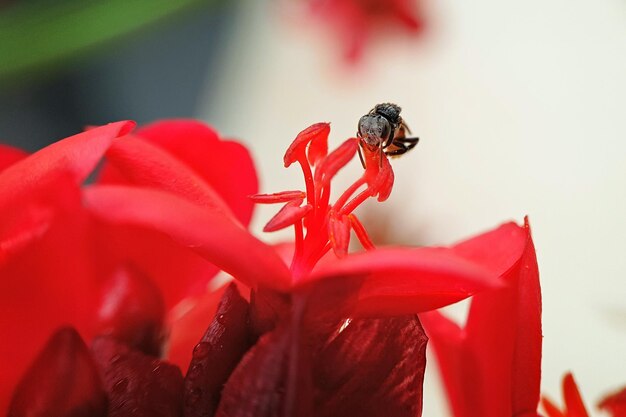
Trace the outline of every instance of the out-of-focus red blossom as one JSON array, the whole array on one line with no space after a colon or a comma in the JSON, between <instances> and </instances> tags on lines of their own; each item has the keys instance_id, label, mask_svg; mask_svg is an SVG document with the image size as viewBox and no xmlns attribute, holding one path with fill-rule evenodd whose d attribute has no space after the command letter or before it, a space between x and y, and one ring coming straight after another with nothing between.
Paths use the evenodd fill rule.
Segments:
<instances>
[{"instance_id":1,"label":"out-of-focus red blossom","mask_svg":"<svg viewBox=\"0 0 626 417\"><path fill-rule=\"evenodd\" d=\"M564 377L562 383L563 396L565 408L561 411L555 404L545 397L541 398L542 405L548 417L589 417L585 406L577 385L571 373L567 373Z\"/></svg>"},{"instance_id":2,"label":"out-of-focus red blossom","mask_svg":"<svg viewBox=\"0 0 626 417\"><path fill-rule=\"evenodd\" d=\"M130 124L115 124L93 129L49 147L10 166L0 173L0 213L8 216L0 231L2 301L9 303L0 329L11 343L2 345L1 359L11 378L2 388L3 400L46 337L63 321L75 326L87 342L97 335L91 350L109 402L108 416L139 415L214 415L221 417L387 415L412 417L421 415L426 336L416 314L464 299L481 291L513 285L507 294L517 294L516 282L533 273L534 254L528 228L509 223L493 231L448 248L375 248L353 210L370 198L388 199L395 179L388 159L364 148L366 171L332 203L330 199L332 179L355 156L359 143L355 137L328 153L329 124L317 123L299 134L284 156L285 167L297 163L304 174L305 190L252 196L258 203L284 203L284 207L268 223L268 231L293 226L295 235L290 267L283 260L289 248L268 246L245 230L252 204L243 196L256 193L256 177L246 149L220 140L213 130L194 122L166 122L130 133ZM183 382L179 369L150 355L161 351L163 310L168 315L169 359L187 373ZM205 288L218 268L232 275L239 283L214 291ZM27 376L13 400L42 396ZM106 152L107 163L97 184L81 185ZM349 254L348 247L352 230L367 251ZM516 339L527 337L534 343L534 320L519 329ZM513 351L518 358L533 361L537 353L532 342L530 348ZM72 406L91 401L94 390L71 387L81 394ZM536 375L531 371L514 375L516 382L532 384ZM63 353L48 346L41 355L63 359Z\"/></svg>"},{"instance_id":3,"label":"out-of-focus red blossom","mask_svg":"<svg viewBox=\"0 0 626 417\"><path fill-rule=\"evenodd\" d=\"M599 408L608 412L612 414L613 417L626 417L626 386L620 390L604 398L598 405Z\"/></svg>"},{"instance_id":4,"label":"out-of-focus red blossom","mask_svg":"<svg viewBox=\"0 0 626 417\"><path fill-rule=\"evenodd\" d=\"M220 210L236 224L248 224L253 206L246 196L257 191L257 177L248 151L238 143L221 140L211 128L195 121L176 120L156 123L129 135L134 126L133 122L122 122L95 128L58 142L30 155L10 147L0 146L0 300L2 307L0 332L8 343L0 343L0 415L5 413L14 386L46 339L61 325L72 324L87 341L97 334L110 336L144 352L155 354L161 351L165 340L164 321L169 311L183 298L192 301L206 292L205 286L218 271L215 266L158 231L135 227L115 226L98 221L85 210L82 201L83 183L106 154L108 162L102 171L102 183L133 184L138 187L188 192L190 199L221 202ZM232 175L236 169L241 188L227 188L220 172ZM166 170L175 170L174 183ZM169 313L170 328L177 317ZM205 323L196 329L199 336L205 327ZM189 350L197 340L188 344Z\"/></svg>"},{"instance_id":5,"label":"out-of-focus red blossom","mask_svg":"<svg viewBox=\"0 0 626 417\"><path fill-rule=\"evenodd\" d=\"M453 413L455 417L467 417L479 415L483 417L514 416L535 416L540 396L541 350L542 339L541 326L541 296L536 258L529 226L527 220L523 228L508 224L495 231L455 246L451 249L460 255L482 260L484 265L498 275L504 285L501 289L478 294L472 299L466 325L462 328L438 312L429 312L420 316L426 328L436 355ZM519 245L516 251L502 251L500 244L504 236Z\"/></svg>"},{"instance_id":6,"label":"out-of-focus red blossom","mask_svg":"<svg viewBox=\"0 0 626 417\"><path fill-rule=\"evenodd\" d=\"M553 401L542 395L541 402L547 417L589 417L588 413L576 382L573 377L572 373L568 373L563 377L562 386L564 408L560 409ZM621 390L604 398L598 405L599 408L609 413L613 417L626 417L626 388Z\"/></svg>"},{"instance_id":7,"label":"out-of-focus red blossom","mask_svg":"<svg viewBox=\"0 0 626 417\"><path fill-rule=\"evenodd\" d=\"M370 38L379 35L402 31L412 34L419 34L424 29L424 22L419 5L420 0L308 0L312 15L319 21L327 25L343 41L344 53L345 58L350 62L358 61L362 56L364 49Z\"/></svg>"}]
</instances>

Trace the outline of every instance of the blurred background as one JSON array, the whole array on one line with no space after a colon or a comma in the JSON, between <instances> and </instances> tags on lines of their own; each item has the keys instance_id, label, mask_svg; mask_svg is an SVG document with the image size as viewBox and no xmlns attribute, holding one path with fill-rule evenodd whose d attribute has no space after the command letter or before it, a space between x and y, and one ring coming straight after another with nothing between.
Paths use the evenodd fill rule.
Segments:
<instances>
[{"instance_id":1,"label":"blurred background","mask_svg":"<svg viewBox=\"0 0 626 417\"><path fill-rule=\"evenodd\" d=\"M196 117L216 126L226 136L240 139L250 147L257 162L264 192L301 187L297 169L288 175L282 169L282 152L299 131L316 121L332 121L331 145L354 135L358 119L379 101L400 103L404 118L422 141L414 151L394 161L396 184L391 198L382 205L371 204L359 214L379 242L419 245L448 244L512 219L520 222L529 214L538 253L544 300L543 392L560 398L560 377L572 369L590 406L604 393L626 384L626 55L626 3L622 0L530 0L525 2L429 0L413 1L414 8L375 22L323 10L323 0L218 1L213 0L0 1L0 140L32 151L87 126L127 118L143 123L160 118ZM448 416L434 366L430 367L425 386L424 416ZM394 2L357 0L378 16ZM256 212L255 231L273 214L271 209ZM342 175L346 182L361 171L355 160ZM450 309L462 317L463 305Z\"/></svg>"}]
</instances>

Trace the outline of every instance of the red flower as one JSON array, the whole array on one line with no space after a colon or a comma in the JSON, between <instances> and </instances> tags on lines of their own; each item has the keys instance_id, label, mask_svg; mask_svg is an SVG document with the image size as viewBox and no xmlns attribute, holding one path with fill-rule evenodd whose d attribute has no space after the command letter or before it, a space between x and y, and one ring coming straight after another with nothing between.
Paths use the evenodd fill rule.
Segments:
<instances>
[{"instance_id":1,"label":"red flower","mask_svg":"<svg viewBox=\"0 0 626 417\"><path fill-rule=\"evenodd\" d=\"M344 55L347 60L354 62L360 58L371 35L395 32L399 29L415 34L422 31L424 25L416 0L309 0L310 5L313 16L329 26L343 42L344 48Z\"/></svg>"},{"instance_id":2,"label":"red flower","mask_svg":"<svg viewBox=\"0 0 626 417\"><path fill-rule=\"evenodd\" d=\"M383 201L390 195L394 175L386 157L380 162L378 153L365 151L367 170L334 203L330 203L331 182L336 173L356 155L358 139L349 139L333 152L327 152L328 124L319 123L300 133L285 155L286 167L297 161L304 174L306 191L290 191L253 197L257 202L286 204L266 226L267 231L294 226L295 237L290 268L282 261L283 248L270 247L252 236L224 211L222 201L189 185L186 175L165 164L150 162L154 155L141 154L143 158L124 158L112 152L108 157L124 176L128 171L159 179L164 178L176 186L166 191L126 185L95 185L86 190L83 198L91 212L107 223L156 229L206 258L251 289L250 304L241 300L234 288L227 290L215 319L197 346L186 379L186 401L217 407L217 415L267 415L281 412L287 415L336 415L377 415L384 409L394 415L418 415L421 410L421 386L425 362L425 335L415 314L460 300L483 289L500 285L497 279L526 254L527 230L511 224L452 248L374 248L353 210L371 196ZM209 294L195 308L174 323L173 334L181 327L187 332L198 332L198 311L211 311L218 297ZM367 251L347 256L350 231L353 230ZM230 364L216 377L207 367L208 357L211 363ZM172 339L173 351L183 338ZM197 381L212 389L202 391ZM497 244L498 253L487 252ZM177 363L186 364L179 356L174 358ZM218 346L232 346L226 352Z\"/></svg>"},{"instance_id":3,"label":"red flower","mask_svg":"<svg viewBox=\"0 0 626 417\"><path fill-rule=\"evenodd\" d=\"M483 292L472 299L466 326L462 328L438 312L430 312L420 316L423 321L437 357L444 383L455 417L488 416L535 416L539 398L541 361L541 297L535 252L528 223L522 228L512 224L503 225L500 229L452 247L452 251L460 255L483 260L483 264L501 277L504 287L494 291ZM514 251L502 248L501 243L505 238L521 246Z\"/></svg>"},{"instance_id":4,"label":"red flower","mask_svg":"<svg viewBox=\"0 0 626 417\"><path fill-rule=\"evenodd\" d=\"M571 373L567 373L564 377L562 383L563 396L565 408L561 411L551 400L546 397L542 397L541 402L546 413L547 417L588 417L589 415L575 380ZM598 407L610 413L614 417L626 417L626 388L623 389L606 397L599 403Z\"/></svg>"},{"instance_id":5,"label":"red flower","mask_svg":"<svg viewBox=\"0 0 626 417\"><path fill-rule=\"evenodd\" d=\"M95 335L107 335L148 353L158 354L164 344L164 317L182 298L200 296L217 270L212 264L157 231L132 227L114 226L97 221L84 209L82 184L106 153L122 167L126 163L135 167L135 172L127 168L123 178L114 165L105 166L101 182L131 184L165 190L194 189L196 199L219 194L223 212L245 225L249 221L253 205L246 196L257 191L256 174L247 150L237 143L222 141L213 130L194 121L173 121L155 124L140 130L133 136L128 135L134 124L125 122L95 128L52 145L30 156L8 147L0 147L0 301L3 317L0 321L0 332L7 342L0 346L0 413L4 413L14 386L50 334L61 325L72 324L87 341ZM177 183L172 183L168 177L156 178L148 168L140 172L141 164L147 161L176 171ZM233 190L224 186L221 175L237 168L240 188Z\"/></svg>"}]
</instances>

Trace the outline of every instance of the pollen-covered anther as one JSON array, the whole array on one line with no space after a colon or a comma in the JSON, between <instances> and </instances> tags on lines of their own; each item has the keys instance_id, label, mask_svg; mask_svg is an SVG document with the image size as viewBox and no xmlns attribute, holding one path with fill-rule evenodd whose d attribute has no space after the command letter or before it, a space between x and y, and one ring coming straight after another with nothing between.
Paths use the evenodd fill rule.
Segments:
<instances>
[{"instance_id":1,"label":"pollen-covered anther","mask_svg":"<svg viewBox=\"0 0 626 417\"><path fill-rule=\"evenodd\" d=\"M315 182L318 183L322 182L324 186L328 185L333 177L337 174L337 172L352 160L358 148L358 139L352 138L347 140L323 159L316 170L315 175Z\"/></svg>"},{"instance_id":2,"label":"pollen-covered anther","mask_svg":"<svg viewBox=\"0 0 626 417\"><path fill-rule=\"evenodd\" d=\"M330 123L322 122L313 125L300 132L287 150L284 156L284 166L289 167L292 163L299 161L303 162L303 158L307 158L310 165L314 166L328 153L328 144L327 142L330 131ZM306 151L309 144L308 157Z\"/></svg>"},{"instance_id":3,"label":"pollen-covered anther","mask_svg":"<svg viewBox=\"0 0 626 417\"><path fill-rule=\"evenodd\" d=\"M302 191L296 190L292 190L290 191L285 191L276 193L268 194L258 194L247 196L254 202L260 204L267 204L284 203L289 202L295 200L302 200L306 197L306 193Z\"/></svg>"},{"instance_id":4,"label":"pollen-covered anther","mask_svg":"<svg viewBox=\"0 0 626 417\"><path fill-rule=\"evenodd\" d=\"M350 241L350 221L347 215L339 214L335 212L331 212L329 216L328 228L329 232L329 239L334 252L337 257L343 257L347 255Z\"/></svg>"},{"instance_id":5,"label":"pollen-covered anther","mask_svg":"<svg viewBox=\"0 0 626 417\"><path fill-rule=\"evenodd\" d=\"M304 217L313 207L309 204L301 206L303 199L291 200L286 204L281 209L265 226L263 230L265 232L271 232L283 229L284 228L293 225Z\"/></svg>"}]
</instances>

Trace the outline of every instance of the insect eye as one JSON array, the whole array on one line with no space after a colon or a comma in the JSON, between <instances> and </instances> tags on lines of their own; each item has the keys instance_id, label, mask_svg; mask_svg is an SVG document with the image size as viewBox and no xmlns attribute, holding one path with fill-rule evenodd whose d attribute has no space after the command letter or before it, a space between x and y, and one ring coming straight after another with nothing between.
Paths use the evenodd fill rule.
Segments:
<instances>
[{"instance_id":1,"label":"insect eye","mask_svg":"<svg viewBox=\"0 0 626 417\"><path fill-rule=\"evenodd\" d=\"M386 139L389 137L391 130L390 124L389 123L386 119L382 118L380 125L381 129L381 133L380 137L384 139Z\"/></svg>"}]
</instances>

